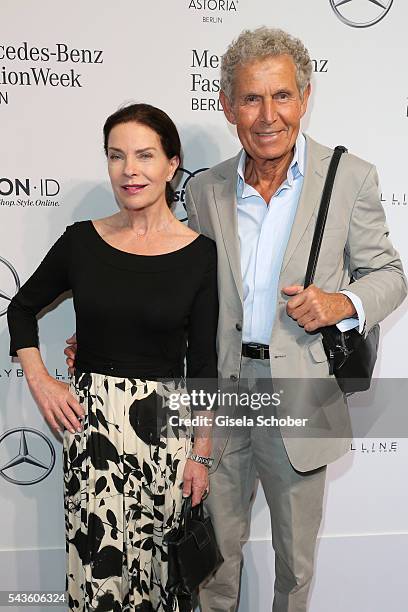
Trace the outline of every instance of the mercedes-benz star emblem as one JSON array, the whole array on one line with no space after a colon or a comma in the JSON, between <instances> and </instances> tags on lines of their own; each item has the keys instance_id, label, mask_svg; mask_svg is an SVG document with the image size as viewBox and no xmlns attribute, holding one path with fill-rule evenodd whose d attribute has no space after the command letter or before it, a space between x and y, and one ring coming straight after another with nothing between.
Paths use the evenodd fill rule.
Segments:
<instances>
[{"instance_id":1,"label":"mercedes-benz star emblem","mask_svg":"<svg viewBox=\"0 0 408 612\"><path fill-rule=\"evenodd\" d=\"M30 485L35 484L45 479L51 472L55 464L56 453L53 445L46 435L35 429L27 427L22 427L9 430L0 436L0 475L7 481L13 484L20 485ZM4 461L3 456L5 450L12 458ZM11 438L8 444L6 439Z\"/></svg>"},{"instance_id":2,"label":"mercedes-benz star emblem","mask_svg":"<svg viewBox=\"0 0 408 612\"><path fill-rule=\"evenodd\" d=\"M17 293L20 288L20 281L17 272L10 262L0 256L0 316L4 315L7 311L8 306L13 296Z\"/></svg>"},{"instance_id":3,"label":"mercedes-benz star emblem","mask_svg":"<svg viewBox=\"0 0 408 612\"><path fill-rule=\"evenodd\" d=\"M393 3L393 0L330 0L331 7L339 19L344 23L352 27L363 28L374 25L383 19L389 11Z\"/></svg>"}]
</instances>

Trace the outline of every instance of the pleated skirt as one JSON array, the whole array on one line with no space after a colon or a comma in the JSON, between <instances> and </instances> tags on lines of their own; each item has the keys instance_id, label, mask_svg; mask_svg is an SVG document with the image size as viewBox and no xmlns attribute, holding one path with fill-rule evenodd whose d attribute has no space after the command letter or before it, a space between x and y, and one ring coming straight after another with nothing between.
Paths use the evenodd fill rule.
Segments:
<instances>
[{"instance_id":1,"label":"pleated skirt","mask_svg":"<svg viewBox=\"0 0 408 612\"><path fill-rule=\"evenodd\" d=\"M165 537L170 530L178 525L182 502L182 477L187 455L192 442L191 428L181 423L189 416L189 408L174 401L176 394L185 391L179 382L162 383L155 381L113 377L100 374L76 373L69 388L85 409L82 432L73 434L65 429L63 442L64 496L67 565L66 584L69 612L124 612L178 612L178 607L166 590L168 570Z\"/></svg>"}]
</instances>

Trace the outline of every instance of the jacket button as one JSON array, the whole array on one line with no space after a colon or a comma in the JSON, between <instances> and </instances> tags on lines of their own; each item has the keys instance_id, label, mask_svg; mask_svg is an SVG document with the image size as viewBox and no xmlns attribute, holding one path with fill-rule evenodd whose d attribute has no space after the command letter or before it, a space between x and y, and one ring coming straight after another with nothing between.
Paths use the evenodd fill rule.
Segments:
<instances>
[{"instance_id":1,"label":"jacket button","mask_svg":"<svg viewBox=\"0 0 408 612\"><path fill-rule=\"evenodd\" d=\"M242 325L239 323L237 323L236 326L236 330L240 332L242 331Z\"/></svg>"},{"instance_id":2,"label":"jacket button","mask_svg":"<svg viewBox=\"0 0 408 612\"><path fill-rule=\"evenodd\" d=\"M238 380L238 376L237 376L233 374L231 376L230 374L230 379L235 382L236 381Z\"/></svg>"}]
</instances>

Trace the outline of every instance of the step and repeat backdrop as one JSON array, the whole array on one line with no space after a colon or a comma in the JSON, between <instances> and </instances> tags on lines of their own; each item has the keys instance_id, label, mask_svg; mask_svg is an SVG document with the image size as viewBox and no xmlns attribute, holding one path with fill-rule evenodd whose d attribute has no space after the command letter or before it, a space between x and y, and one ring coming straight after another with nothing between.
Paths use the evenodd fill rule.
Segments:
<instances>
[{"instance_id":1,"label":"step and repeat backdrop","mask_svg":"<svg viewBox=\"0 0 408 612\"><path fill-rule=\"evenodd\" d=\"M180 219L186 219L184 201L186 181L199 172L235 154L240 146L235 131L226 121L218 101L220 56L242 29L264 25L280 27L303 39L313 59L313 95L302 130L331 147L341 143L354 153L376 164L380 175L382 199L394 243L408 268L408 189L407 166L408 120L407 35L408 6L400 0L121 0L117 2L45 0L40 2L2 0L0 26L0 457L0 591L37 589L60 590L64 587L64 539L61 446L45 424L30 394L20 366L8 356L8 334L5 314L10 299L69 223L112 213L117 208L110 192L102 143L102 128L105 118L125 102L144 101L163 108L175 120L182 138L184 157L176 193L175 212ZM310 608L312 612L401 612L404 608L408 505L406 482L407 444L402 432L392 426L365 437L356 437L347 456L329 468L324 519L320 533ZM268 509L260 486L253 501L251 534L246 545L240 612L270 610L274 575ZM65 339L75 330L72 300L68 297L39 321L43 355L50 372L60 380L67 380L63 351ZM389 385L395 389L408 373L404 344L408 333L407 306L403 306L383 324L377 376L395 381ZM360 410L371 411L370 401L361 401Z\"/></svg>"}]
</instances>

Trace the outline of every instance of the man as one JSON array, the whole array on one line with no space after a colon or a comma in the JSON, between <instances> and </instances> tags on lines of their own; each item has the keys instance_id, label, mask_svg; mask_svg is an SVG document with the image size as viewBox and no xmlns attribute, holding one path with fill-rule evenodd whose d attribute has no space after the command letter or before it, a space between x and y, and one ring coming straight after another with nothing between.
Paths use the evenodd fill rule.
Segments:
<instances>
[{"instance_id":1,"label":"man","mask_svg":"<svg viewBox=\"0 0 408 612\"><path fill-rule=\"evenodd\" d=\"M356 326L365 334L400 304L408 292L401 262L389 240L374 167L353 155L343 155L333 192L314 285L302 289L320 199L332 151L300 133L300 121L306 111L310 94L311 60L302 43L282 31L265 28L243 32L222 57L220 98L227 120L235 125L243 148L238 155L199 175L187 185L186 202L190 227L216 240L218 253L220 314L217 344L220 376L235 386L244 378L301 379L309 379L329 379L327 359L319 335L308 334L326 325L337 324L343 330ZM314 422L329 424L330 437L273 436L269 427L246 428L242 434L227 435L217 428L214 434L216 460L210 478L210 495L206 502L225 562L199 595L203 612L233 612L237 606L242 555L241 547L248 528L250 501L258 474L271 512L272 536L276 562L273 612L305 612L312 575L315 543L321 519L326 466L349 450L350 425L345 400L338 388L314 414ZM302 390L301 401L281 410L279 417L290 409L300 415L305 398ZM356 279L348 291L351 275Z\"/></svg>"},{"instance_id":2,"label":"man","mask_svg":"<svg viewBox=\"0 0 408 612\"><path fill-rule=\"evenodd\" d=\"M350 426L346 402L329 372L320 334L310 334L325 325L338 324L342 330L356 326L363 335L396 308L406 296L407 288L400 260L389 240L374 167L353 155L344 155L338 170L314 284L303 291L303 283L320 199L332 151L300 133L300 123L309 102L312 67L309 55L302 43L280 30L263 28L243 32L222 57L220 98L227 120L235 125L243 148L238 155L199 175L188 183L186 198L189 226L217 241L220 307L217 343L219 376L236 390L244 379L303 379L302 393L292 393L292 401L277 408L278 417L291 414L311 416L317 433L314 437L272 433L271 427L246 427L232 435L226 427L214 428L214 462L210 476L210 494L206 503L225 562L200 592L202 612L235 612L238 600L243 541L248 529L250 505L257 475L261 481L270 510L275 561L275 594L272 612L305 612L313 571L314 549L321 518L326 466L349 450ZM315 388L312 378L331 381L337 391L321 395L319 404L312 392ZM350 277L356 279L349 291Z\"/></svg>"}]
</instances>

